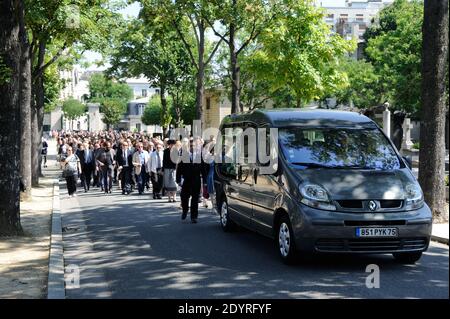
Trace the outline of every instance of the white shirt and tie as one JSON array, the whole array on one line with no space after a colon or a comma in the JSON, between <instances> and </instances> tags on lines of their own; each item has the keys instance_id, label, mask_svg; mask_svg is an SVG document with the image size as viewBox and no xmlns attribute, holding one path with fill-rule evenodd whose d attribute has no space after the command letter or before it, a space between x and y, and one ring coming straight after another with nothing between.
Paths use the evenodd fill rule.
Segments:
<instances>
[{"instance_id":1,"label":"white shirt and tie","mask_svg":"<svg viewBox=\"0 0 450 319\"><path fill-rule=\"evenodd\" d=\"M160 152L156 151L152 152L150 156L149 167L151 172L156 173L158 169L162 168L163 162L163 151L161 150Z\"/></svg>"},{"instance_id":2,"label":"white shirt and tie","mask_svg":"<svg viewBox=\"0 0 450 319\"><path fill-rule=\"evenodd\" d=\"M124 165L122 166L127 167L129 166L128 161L128 154L129 150L127 149L123 150L122 149L124 161Z\"/></svg>"},{"instance_id":3,"label":"white shirt and tie","mask_svg":"<svg viewBox=\"0 0 450 319\"><path fill-rule=\"evenodd\" d=\"M85 148L85 164L87 164L91 163L91 155L92 157L91 151L88 147L86 150Z\"/></svg>"}]
</instances>

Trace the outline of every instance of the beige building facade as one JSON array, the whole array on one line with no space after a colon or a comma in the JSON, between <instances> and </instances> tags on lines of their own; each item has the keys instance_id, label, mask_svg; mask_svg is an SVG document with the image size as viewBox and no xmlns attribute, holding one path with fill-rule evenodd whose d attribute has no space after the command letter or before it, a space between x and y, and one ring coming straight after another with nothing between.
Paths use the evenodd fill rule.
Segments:
<instances>
[{"instance_id":1,"label":"beige building facade","mask_svg":"<svg viewBox=\"0 0 450 319\"><path fill-rule=\"evenodd\" d=\"M224 117L231 114L231 102L228 95L228 91L221 87L217 88L211 88L205 90L202 104L203 108L202 115L202 125L203 129L210 128L219 128L220 124ZM267 100L264 105L265 108L273 108L273 103L271 100ZM244 112L249 111L248 108L244 108Z\"/></svg>"}]
</instances>

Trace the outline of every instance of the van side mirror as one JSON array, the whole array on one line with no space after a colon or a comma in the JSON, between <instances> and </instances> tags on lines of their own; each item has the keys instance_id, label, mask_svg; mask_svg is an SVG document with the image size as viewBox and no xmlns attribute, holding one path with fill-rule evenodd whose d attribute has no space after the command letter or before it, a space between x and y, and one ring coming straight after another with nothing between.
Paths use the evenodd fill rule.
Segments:
<instances>
[{"instance_id":1,"label":"van side mirror","mask_svg":"<svg viewBox=\"0 0 450 319\"><path fill-rule=\"evenodd\" d=\"M410 170L412 170L412 160L410 156L404 156L402 157L404 161Z\"/></svg>"}]
</instances>

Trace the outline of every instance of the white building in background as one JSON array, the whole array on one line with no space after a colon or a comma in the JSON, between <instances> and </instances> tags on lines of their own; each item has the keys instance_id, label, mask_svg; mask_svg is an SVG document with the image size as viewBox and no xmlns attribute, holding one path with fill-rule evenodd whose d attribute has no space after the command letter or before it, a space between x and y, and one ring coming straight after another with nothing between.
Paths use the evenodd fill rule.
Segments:
<instances>
[{"instance_id":1,"label":"white building in background","mask_svg":"<svg viewBox=\"0 0 450 319\"><path fill-rule=\"evenodd\" d=\"M133 100L129 101L126 114L117 126L119 128L132 131L145 131L151 134L156 133L161 133L162 129L158 126L147 126L141 122L141 118L145 108L150 100L154 95L158 96L160 92L159 88L152 87L146 78L141 77L139 78L129 78L124 81L133 91ZM97 131L105 129L106 125L102 121L102 113L100 113L98 104L88 103L86 114L75 120L71 121L64 119L61 105L53 111L44 115L44 131L65 129ZM74 98L85 103L85 97L89 95L89 80L92 75L96 73L103 73L100 71L83 71L75 66L72 70L65 70L60 72L61 78L66 82L66 86L60 93L60 99L61 103L68 98Z\"/></svg>"},{"instance_id":2,"label":"white building in background","mask_svg":"<svg viewBox=\"0 0 450 319\"><path fill-rule=\"evenodd\" d=\"M74 98L84 103L85 96L89 95L88 79L84 77L84 72L78 67L76 66L69 70L62 70L59 72L61 80L65 81L65 87L61 90L59 98L60 102L54 111L44 114L44 131L67 129L73 128L75 130L87 130L89 127L89 118L88 113L75 120L71 121L64 118L62 110L62 102L70 98Z\"/></svg>"},{"instance_id":3,"label":"white building in background","mask_svg":"<svg viewBox=\"0 0 450 319\"><path fill-rule=\"evenodd\" d=\"M358 44L358 48L354 53L354 57L360 59L362 56L362 45L364 42L363 35L366 30L371 24L373 19L375 19L379 11L383 9L386 6L392 4L394 0L354 0L336 1L316 0L316 5L324 8L326 12L324 19L332 31L338 33L344 38L349 40L353 38L357 40Z\"/></svg>"},{"instance_id":4,"label":"white building in background","mask_svg":"<svg viewBox=\"0 0 450 319\"><path fill-rule=\"evenodd\" d=\"M78 100L83 101L85 96L89 95L89 79L86 75L82 70L75 66L72 70L64 70L60 71L60 75L61 79L65 81L65 87L60 93L60 100L62 101L67 99L71 97Z\"/></svg>"},{"instance_id":5,"label":"white building in background","mask_svg":"<svg viewBox=\"0 0 450 319\"><path fill-rule=\"evenodd\" d=\"M159 95L160 91L159 88L156 88L152 87L147 79L143 77L139 77L141 78L129 78L125 80L126 84L133 90L133 97L134 99L145 98L149 97L150 99L154 94Z\"/></svg>"}]
</instances>

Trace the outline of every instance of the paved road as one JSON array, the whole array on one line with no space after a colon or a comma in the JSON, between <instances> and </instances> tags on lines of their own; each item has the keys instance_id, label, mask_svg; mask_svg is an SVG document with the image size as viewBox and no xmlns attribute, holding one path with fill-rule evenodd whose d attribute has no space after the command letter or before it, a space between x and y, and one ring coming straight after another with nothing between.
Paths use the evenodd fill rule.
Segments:
<instances>
[{"instance_id":1,"label":"paved road","mask_svg":"<svg viewBox=\"0 0 450 319\"><path fill-rule=\"evenodd\" d=\"M105 196L96 190L69 199L62 186L61 205L63 218L66 273L80 270L80 288L67 286L67 298L449 298L449 246L433 243L417 265L403 265L396 263L391 255L345 257L341 256L329 256L313 258L294 266L285 266L279 260L272 241L254 233L244 230L226 234L219 228L218 217L205 210L200 211L198 225L180 221L179 203L168 203L164 200L152 200L149 195L139 196L135 193L124 197L117 191ZM378 264L381 272L379 289L367 289L365 283L367 274L365 270L368 264Z\"/></svg>"}]
</instances>

